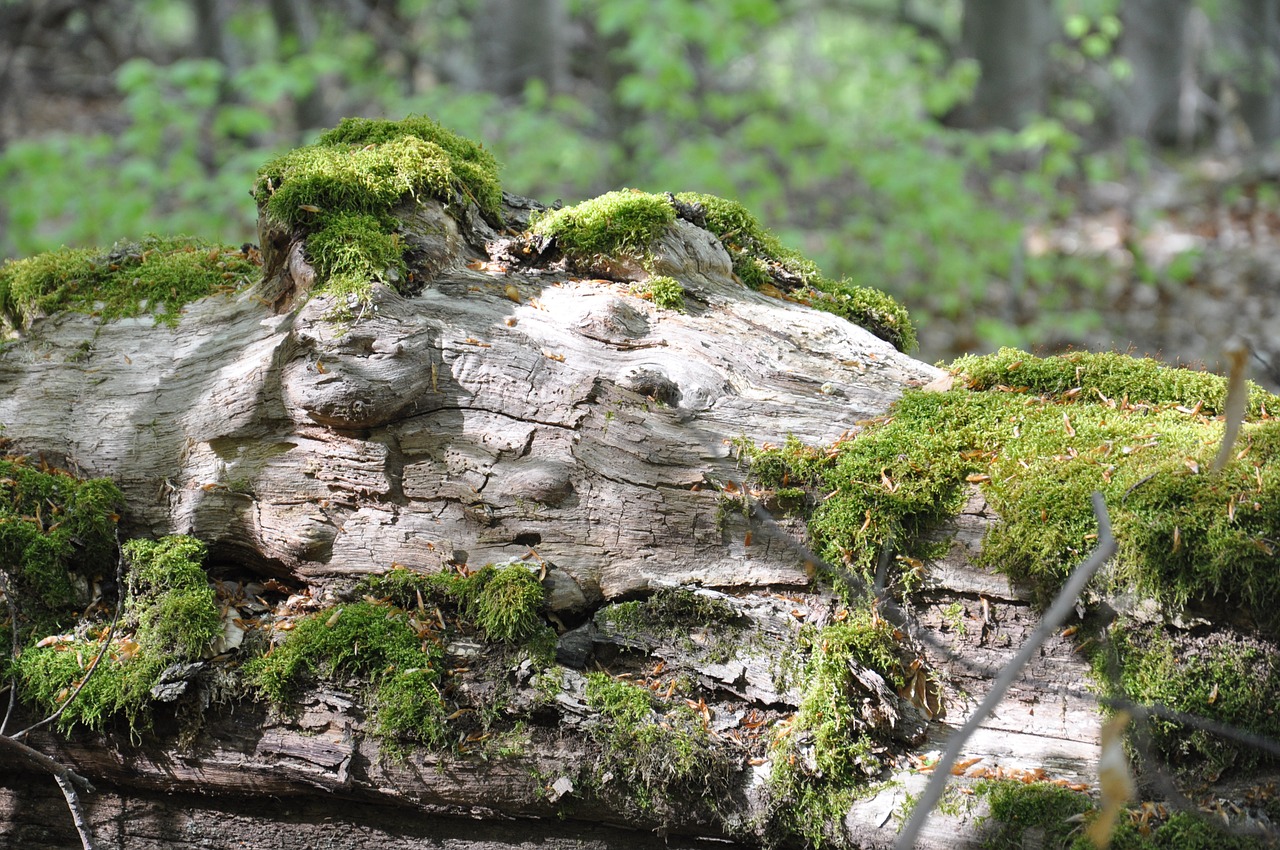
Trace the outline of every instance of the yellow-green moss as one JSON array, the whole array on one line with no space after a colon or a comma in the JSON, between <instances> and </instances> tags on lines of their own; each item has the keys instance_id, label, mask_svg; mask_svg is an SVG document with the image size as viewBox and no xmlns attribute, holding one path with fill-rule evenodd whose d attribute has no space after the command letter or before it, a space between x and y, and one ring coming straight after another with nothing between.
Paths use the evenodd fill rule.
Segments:
<instances>
[{"instance_id":1,"label":"yellow-green moss","mask_svg":"<svg viewBox=\"0 0 1280 850\"><path fill-rule=\"evenodd\" d=\"M303 618L268 655L250 661L244 668L247 680L276 705L289 705L309 678L356 676L370 682L372 708L378 733L391 738L410 738L433 746L445 743L444 706L440 693L442 651L435 642L421 638L407 611L389 603L357 601Z\"/></svg>"},{"instance_id":2,"label":"yellow-green moss","mask_svg":"<svg viewBox=\"0 0 1280 850\"><path fill-rule=\"evenodd\" d=\"M23 620L50 629L63 623L72 606L89 601L78 597L73 576L85 583L94 577L114 574L114 546L116 521L124 499L117 485L106 479L83 480L56 469L39 469L22 459L0 459L0 566L9 576L10 586L20 603ZM21 638L28 634L25 627L19 630Z\"/></svg>"},{"instance_id":3,"label":"yellow-green moss","mask_svg":"<svg viewBox=\"0 0 1280 850\"><path fill-rule=\"evenodd\" d=\"M309 228L319 216L341 212L384 214L406 197L422 194L449 203L460 197L475 201L483 213L497 220L502 199L497 162L486 150L424 117L410 117L398 122L348 118L319 138L318 143L293 150L265 164L259 172L252 192L271 220L290 227Z\"/></svg>"},{"instance_id":4,"label":"yellow-green moss","mask_svg":"<svg viewBox=\"0 0 1280 850\"><path fill-rule=\"evenodd\" d=\"M1029 828L1043 830L1042 847L1061 847L1075 835L1082 832L1080 823L1067 820L1093 810L1093 803L1088 795L1046 782L1025 783L1008 780L979 782L975 787L976 796L987 800L990 812L984 823L986 834L981 846L987 850L1011 850L1024 847L1024 834Z\"/></svg>"},{"instance_id":5,"label":"yellow-green moss","mask_svg":"<svg viewBox=\"0 0 1280 850\"><path fill-rule=\"evenodd\" d=\"M675 220L675 210L664 196L623 188L570 207L545 212L533 221L530 229L534 234L555 239L557 246L571 262L581 264L601 258L625 256L644 261L648 259L650 246Z\"/></svg>"},{"instance_id":6,"label":"yellow-green moss","mask_svg":"<svg viewBox=\"0 0 1280 850\"><path fill-rule=\"evenodd\" d=\"M407 198L434 197L448 205L472 200L490 222L500 223L501 197L497 160L480 145L457 135L426 117L414 116L399 121L347 118L311 145L291 151L262 166L252 189L261 211L270 222L306 233L306 253L317 268L319 287L340 297L352 295L358 304L367 304L374 280L395 284L407 278L402 246L391 210Z\"/></svg>"},{"instance_id":7,"label":"yellow-green moss","mask_svg":"<svg viewBox=\"0 0 1280 850\"><path fill-rule=\"evenodd\" d=\"M648 690L597 672L587 674L585 699L603 718L589 733L600 747L599 761L583 781L606 791L614 782L641 812L665 820L677 812L686 813L691 802L697 801L712 808L726 794L738 762L725 745L712 737L702 716L683 704L660 713Z\"/></svg>"},{"instance_id":8,"label":"yellow-green moss","mask_svg":"<svg viewBox=\"0 0 1280 850\"><path fill-rule=\"evenodd\" d=\"M655 276L636 286L635 290L648 299L655 305L663 309L683 311L685 290L682 284L674 278L667 276Z\"/></svg>"},{"instance_id":9,"label":"yellow-green moss","mask_svg":"<svg viewBox=\"0 0 1280 850\"><path fill-rule=\"evenodd\" d=\"M175 535L156 541L137 539L124 544L129 567L122 623L111 648L82 691L59 718L59 727L65 730L78 723L100 730L110 718L122 714L135 732L148 725L153 690L165 669L173 664L197 659L221 630L221 620L212 588L202 567L205 551L203 544L187 536ZM108 628L101 624L83 636L70 637L42 646L28 645L16 665L23 697L50 713L61 705L86 675L88 666L100 650Z\"/></svg>"},{"instance_id":10,"label":"yellow-green moss","mask_svg":"<svg viewBox=\"0 0 1280 850\"><path fill-rule=\"evenodd\" d=\"M256 280L260 273L257 257L237 249L187 237L148 237L140 241L118 243L111 249L64 249L19 260L7 260L0 271L0 319L18 328L37 316L66 310L93 314L108 319L153 314L158 322L175 325L185 303L219 292L232 292Z\"/></svg>"},{"instance_id":11,"label":"yellow-green moss","mask_svg":"<svg viewBox=\"0 0 1280 850\"><path fill-rule=\"evenodd\" d=\"M1144 704L1157 703L1174 710L1213 720L1269 738L1280 738L1280 720L1274 707L1280 702L1280 647L1274 642L1226 630L1190 633L1121 620L1108 631L1119 669L1121 689L1116 689L1107 675L1108 653L1100 651L1094 656L1095 676L1111 696L1128 698ZM1167 763L1211 782L1228 769L1249 769L1268 757L1256 748L1163 718L1149 718L1152 750Z\"/></svg>"},{"instance_id":12,"label":"yellow-green moss","mask_svg":"<svg viewBox=\"0 0 1280 850\"><path fill-rule=\"evenodd\" d=\"M1273 419L1245 425L1237 449L1238 456L1219 474L1208 471L1221 439L1222 425L1192 413L1220 403L1226 388L1222 378L1138 362L1128 396L1106 382L1127 367L1109 357L1071 355L1044 359L1006 350L986 358L964 358L955 367L982 391L955 389L946 393L909 392L892 408L890 416L831 448L806 447L793 440L779 448L749 449L754 473L767 487L807 486L824 497L813 512L809 526L820 555L869 575L885 542L911 559L929 554L918 542L922 533L959 508L966 480L977 482L1002 520L987 536L979 561L1017 577L1035 580L1050 594L1096 543L1089 494L1098 489L1106 496L1122 549L1113 580L1142 589L1173 605L1210 597L1242 604L1264 618L1280 609L1280 580L1270 568L1280 536L1280 480L1276 461L1280 446L1280 424ZM990 379L993 362L1000 373L1024 372L1031 378L1016 386ZM1277 407L1275 396L1255 392L1255 411Z\"/></svg>"},{"instance_id":13,"label":"yellow-green moss","mask_svg":"<svg viewBox=\"0 0 1280 850\"><path fill-rule=\"evenodd\" d=\"M800 632L799 649L804 659L798 678L802 689L801 703L790 724L773 744L770 784L770 831L802 838L811 847L843 844L842 822L850 805L881 771L883 764L876 750L883 751L882 730L872 728L858 713L864 691L853 679L853 664L881 675L892 689L904 684L892 626L874 615L865 600L846 611L844 620L819 629L809 628Z\"/></svg>"}]
</instances>

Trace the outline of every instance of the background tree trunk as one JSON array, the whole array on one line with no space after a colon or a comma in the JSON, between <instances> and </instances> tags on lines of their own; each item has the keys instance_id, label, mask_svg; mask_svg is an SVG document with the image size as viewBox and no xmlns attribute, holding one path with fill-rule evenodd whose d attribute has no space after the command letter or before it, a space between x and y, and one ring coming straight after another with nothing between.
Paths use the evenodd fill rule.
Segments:
<instances>
[{"instance_id":1,"label":"background tree trunk","mask_svg":"<svg viewBox=\"0 0 1280 850\"><path fill-rule=\"evenodd\" d=\"M961 110L958 123L966 127L1019 129L1032 117L1043 112L1047 103L1048 47L1056 34L1058 26L1051 2L1047 0L967 0L964 4L960 53L978 60L982 72L972 101Z\"/></svg>"}]
</instances>

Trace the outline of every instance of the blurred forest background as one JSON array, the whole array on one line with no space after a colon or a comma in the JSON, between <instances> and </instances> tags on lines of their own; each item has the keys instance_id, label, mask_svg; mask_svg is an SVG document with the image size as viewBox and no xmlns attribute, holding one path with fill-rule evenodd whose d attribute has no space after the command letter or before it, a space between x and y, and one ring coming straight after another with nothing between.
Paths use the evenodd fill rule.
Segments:
<instances>
[{"instance_id":1,"label":"blurred forest background","mask_svg":"<svg viewBox=\"0 0 1280 850\"><path fill-rule=\"evenodd\" d=\"M1280 376L1280 264L1274 239L1280 228L1280 0L316 0L0 0L0 256L22 256L60 246L102 245L152 232L186 233L237 244L255 239L255 210L248 192L258 165L347 116L427 115L488 145L503 163L506 189L544 201L571 203L613 188L709 192L742 200L789 245L813 257L828 275L887 290L908 305L921 328L921 357L932 360L1000 346L1126 348L1212 364L1229 335L1245 335L1255 345L1255 375L1274 386Z\"/></svg>"}]
</instances>

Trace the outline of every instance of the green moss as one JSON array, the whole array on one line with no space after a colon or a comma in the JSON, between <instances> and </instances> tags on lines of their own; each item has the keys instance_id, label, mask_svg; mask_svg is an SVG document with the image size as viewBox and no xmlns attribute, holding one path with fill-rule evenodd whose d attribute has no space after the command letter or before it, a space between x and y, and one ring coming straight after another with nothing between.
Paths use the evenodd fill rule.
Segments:
<instances>
[{"instance_id":1,"label":"green moss","mask_svg":"<svg viewBox=\"0 0 1280 850\"><path fill-rule=\"evenodd\" d=\"M429 574L398 568L366 579L364 586L375 596L386 596L403 607L412 608L419 599L449 606L465 619L480 629L490 640L518 644L530 644L545 651L550 630L543 616L544 590L538 577L523 563L514 563L501 567L490 565L464 576L451 571ZM550 643L554 645L554 633L550 634Z\"/></svg>"},{"instance_id":2,"label":"green moss","mask_svg":"<svg viewBox=\"0 0 1280 850\"><path fill-rule=\"evenodd\" d=\"M874 615L867 604L846 611L845 619L821 629L805 629L800 636L800 651L806 655L798 678L803 689L802 701L788 728L775 740L770 781L771 803L771 829L803 838L808 846L843 845L842 823L849 806L881 771L881 739L884 733L859 712L866 691L854 678L855 667L882 676L891 687L901 686L903 678L892 627Z\"/></svg>"},{"instance_id":3,"label":"green moss","mask_svg":"<svg viewBox=\"0 0 1280 850\"><path fill-rule=\"evenodd\" d=\"M985 391L907 392L886 419L868 424L860 434L828 448L807 447L792 439L781 447L744 448L757 479L767 487L805 486L821 498L808 523L817 550L827 561L849 565L869 577L886 542L908 559L925 559L930 551L917 540L960 506L967 479L978 483L1002 521L989 532L978 561L1021 579L1033 580L1048 596L1096 543L1096 527L1088 496L1096 489L1105 494L1122 551L1110 578L1116 586L1135 586L1174 606L1210 598L1241 604L1266 621L1280 611L1280 580L1270 568L1280 536L1280 482L1276 461L1280 446L1280 424L1272 419L1244 426L1236 457L1219 474L1208 471L1221 439L1222 424L1193 413L1198 402L1203 411L1224 388L1221 378L1139 362L1133 392L1113 398L1110 376L1127 368L1105 359L1013 357L1008 349L989 358L965 358L957 364ZM990 380L993 362L1001 373L1026 369L1039 394ZM1256 410L1276 408L1275 396L1255 395Z\"/></svg>"},{"instance_id":4,"label":"green moss","mask_svg":"<svg viewBox=\"0 0 1280 850\"><path fill-rule=\"evenodd\" d=\"M307 251L320 277L326 281L325 289L344 303L349 296L361 303L367 303L371 297L373 281L380 280L389 282L406 279L407 270L403 257L403 243L391 226L373 214L340 212L322 217L320 227L307 238Z\"/></svg>"},{"instance_id":5,"label":"green moss","mask_svg":"<svg viewBox=\"0 0 1280 850\"><path fill-rule=\"evenodd\" d=\"M661 308L683 312L685 288L676 280L668 276L655 276L637 286L635 290Z\"/></svg>"},{"instance_id":6,"label":"green moss","mask_svg":"<svg viewBox=\"0 0 1280 850\"><path fill-rule=\"evenodd\" d=\"M809 286L799 293L799 297L810 306L835 314L867 330L879 338L891 343L900 351L911 352L918 344L915 327L906 309L888 294L872 288L857 285L845 279L838 281L816 276L809 279Z\"/></svg>"},{"instance_id":7,"label":"green moss","mask_svg":"<svg viewBox=\"0 0 1280 850\"><path fill-rule=\"evenodd\" d=\"M989 390L1004 386L1031 393L1065 397L1069 395L1091 402L1109 400L1130 405L1179 405L1192 408L1199 406L1202 412L1212 415L1223 413L1226 395L1226 379L1210 373L1166 366L1156 361L1112 352L1103 353L1073 352L1058 356L1040 358L1014 348L1003 348L993 355L960 357L949 366L952 372L963 376L972 390ZM1258 418L1265 411L1280 412L1280 399L1250 382L1249 417Z\"/></svg>"},{"instance_id":8,"label":"green moss","mask_svg":"<svg viewBox=\"0 0 1280 850\"><path fill-rule=\"evenodd\" d=\"M121 629L99 668L58 720L64 730L78 723L100 730L110 718L122 713L135 733L148 724L152 691L167 666L197 659L221 630L221 620L213 590L201 565L205 554L204 545L193 538L177 535L157 541L131 540L124 547L130 567ZM99 625L95 637L68 637L25 649L17 664L24 697L50 712L58 708L85 677L92 659L99 654L107 629Z\"/></svg>"},{"instance_id":9,"label":"green moss","mask_svg":"<svg viewBox=\"0 0 1280 850\"><path fill-rule=\"evenodd\" d=\"M588 673L585 698L588 705L600 712L604 721L592 727L591 737L600 745L601 755L588 782L619 783L626 795L643 813L665 819L677 812L686 813L692 800L712 806L726 794L738 762L723 743L713 738L702 716L683 705L659 715L648 691L630 683L619 681L603 673Z\"/></svg>"},{"instance_id":10,"label":"green moss","mask_svg":"<svg viewBox=\"0 0 1280 850\"><path fill-rule=\"evenodd\" d=\"M282 642L267 655L249 662L244 669L247 680L276 705L290 704L307 680L315 677L336 678L353 675L371 682L371 703L378 733L391 738L410 738L433 746L445 743L444 707L440 692L442 651L434 642L421 638L408 613L395 605L360 600L300 619Z\"/></svg>"},{"instance_id":11,"label":"green moss","mask_svg":"<svg viewBox=\"0 0 1280 850\"><path fill-rule=\"evenodd\" d=\"M500 222L501 196L497 162L482 146L461 137L425 117L413 116L400 121L345 118L337 127L321 135L317 143L290 151L262 166L252 190L265 217L276 224L305 232L307 254L316 266L320 287L339 296L354 296L358 303L367 304L375 278L393 283L406 278L402 246L391 211L407 198L434 197L449 205L460 199L472 200L491 222Z\"/></svg>"},{"instance_id":12,"label":"green moss","mask_svg":"<svg viewBox=\"0 0 1280 850\"><path fill-rule=\"evenodd\" d=\"M317 217L340 212L384 214L406 197L425 194L448 203L460 195L475 201L483 213L496 220L500 210L501 196L497 161L481 147L422 117L411 117L398 122L346 118L338 127L322 135L316 144L296 149L265 164L259 171L253 193L271 220L289 227L309 227Z\"/></svg>"},{"instance_id":13,"label":"green moss","mask_svg":"<svg viewBox=\"0 0 1280 850\"><path fill-rule=\"evenodd\" d=\"M33 625L52 630L65 621L73 606L89 601L78 597L73 576L82 581L114 574L116 522L124 501L120 490L108 479L81 480L59 470L40 470L20 459L0 459L0 568L7 572L26 625L20 628L20 638L25 639Z\"/></svg>"},{"instance_id":14,"label":"green moss","mask_svg":"<svg viewBox=\"0 0 1280 850\"><path fill-rule=\"evenodd\" d=\"M714 638L701 647L709 656L722 657L732 651L734 638L740 630L738 615L728 603L682 587L658 588L649 598L616 603L602 608L596 613L596 622L599 628L628 639L658 643L670 640L690 652L698 648L690 636L693 631L712 631Z\"/></svg>"},{"instance_id":15,"label":"green moss","mask_svg":"<svg viewBox=\"0 0 1280 850\"><path fill-rule=\"evenodd\" d=\"M1122 691L1109 693L1145 704L1159 703L1171 709L1209 719L1266 737L1280 737L1280 720L1274 709L1280 699L1280 645L1224 630L1205 634L1178 633L1155 626L1119 621L1109 632L1119 665ZM1166 762L1212 781L1229 768L1246 769L1256 766L1266 755L1247 745L1157 716L1148 720L1154 752ZM1106 656L1101 652L1094 658L1096 677L1110 691L1114 688L1106 675Z\"/></svg>"},{"instance_id":16,"label":"green moss","mask_svg":"<svg viewBox=\"0 0 1280 850\"><path fill-rule=\"evenodd\" d=\"M258 261L240 250L188 237L151 237L135 242L118 243L111 249L64 249L20 260L9 260L0 269L0 311L6 321L18 328L40 315L64 311L89 313L108 319L153 314L158 322L175 326L184 304L215 293L235 291L259 277Z\"/></svg>"},{"instance_id":17,"label":"green moss","mask_svg":"<svg viewBox=\"0 0 1280 850\"><path fill-rule=\"evenodd\" d=\"M1036 828L1044 830L1043 847L1061 847L1072 835L1080 830L1080 825L1067 819L1092 810L1093 804L1088 795L1049 783L1040 782L1028 783L1006 780L979 782L975 787L976 794L987 800L990 810L987 822L991 828L982 845L989 850L1015 849L1024 847L1023 835L1029 829Z\"/></svg>"},{"instance_id":18,"label":"green moss","mask_svg":"<svg viewBox=\"0 0 1280 850\"><path fill-rule=\"evenodd\" d=\"M547 212L532 222L531 231L537 235L556 239L557 246L572 263L588 264L601 257L627 256L644 261L648 259L650 246L675 220L675 210L664 196L627 189L612 192L570 207Z\"/></svg>"}]
</instances>

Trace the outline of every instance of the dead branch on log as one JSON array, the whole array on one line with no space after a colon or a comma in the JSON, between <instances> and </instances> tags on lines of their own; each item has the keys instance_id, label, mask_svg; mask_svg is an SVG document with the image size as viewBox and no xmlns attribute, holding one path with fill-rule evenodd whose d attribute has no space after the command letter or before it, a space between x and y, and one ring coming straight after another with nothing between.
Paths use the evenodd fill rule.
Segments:
<instances>
[{"instance_id":1,"label":"dead branch on log","mask_svg":"<svg viewBox=\"0 0 1280 850\"><path fill-rule=\"evenodd\" d=\"M993 683L986 697L961 728L952 737L943 755L935 766L928 784L895 846L899 850L911 850L930 813L940 800L954 765L964 745L998 703L1040 646L1066 620L1094 573L1114 555L1117 545L1112 534L1104 497L1096 491L1092 496L1093 508L1099 524L1098 544L1092 555L1075 569L1030 637Z\"/></svg>"}]
</instances>

